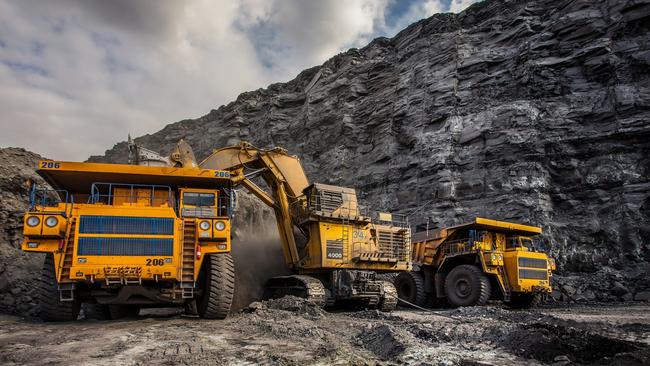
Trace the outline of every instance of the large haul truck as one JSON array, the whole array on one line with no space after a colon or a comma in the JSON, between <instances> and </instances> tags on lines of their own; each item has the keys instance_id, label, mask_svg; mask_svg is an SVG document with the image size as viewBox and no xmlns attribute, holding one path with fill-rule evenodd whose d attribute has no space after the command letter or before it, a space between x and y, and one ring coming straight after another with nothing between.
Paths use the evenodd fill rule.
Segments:
<instances>
[{"instance_id":1,"label":"large haul truck","mask_svg":"<svg viewBox=\"0 0 650 366\"><path fill-rule=\"evenodd\" d=\"M512 308L525 308L535 305L543 294L551 293L550 279L556 263L544 253L535 251L533 238L543 231L538 227L476 217L472 222L456 226L413 234L411 259L414 265L414 271L400 273L394 281L400 298L418 306L429 306L442 303L454 307L483 305L490 299L502 300Z\"/></svg>"},{"instance_id":2,"label":"large haul truck","mask_svg":"<svg viewBox=\"0 0 650 366\"><path fill-rule=\"evenodd\" d=\"M229 172L195 167L184 168L48 161L40 161L37 172L54 190L33 185L31 189L30 207L24 218L24 251L46 253L38 290L41 317L47 321L76 320L82 303L87 314L94 317L115 318L137 313L141 307L184 305L196 310L202 318L225 318L229 312L234 292L234 264L230 254L231 246L230 228L232 193L232 181Z\"/></svg>"}]
</instances>

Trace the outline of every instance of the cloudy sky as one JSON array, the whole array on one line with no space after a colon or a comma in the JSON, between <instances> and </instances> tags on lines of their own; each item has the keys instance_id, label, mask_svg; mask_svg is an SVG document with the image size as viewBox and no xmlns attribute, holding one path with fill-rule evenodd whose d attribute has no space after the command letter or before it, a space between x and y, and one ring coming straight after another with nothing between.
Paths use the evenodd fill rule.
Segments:
<instances>
[{"instance_id":1,"label":"cloudy sky","mask_svg":"<svg viewBox=\"0 0 650 366\"><path fill-rule=\"evenodd\" d=\"M234 99L241 92L264 87L273 82L290 80L303 69L320 64L334 55L351 47L361 47L377 36L392 36L410 23L440 12L459 12L477 0L161 0L157 1L113 0L60 0L54 1L0 0L0 147L14 146L23 147L47 157L62 160L85 160L89 155L99 154L130 134L136 136L157 131L166 124L187 118L196 118Z\"/></svg>"}]
</instances>

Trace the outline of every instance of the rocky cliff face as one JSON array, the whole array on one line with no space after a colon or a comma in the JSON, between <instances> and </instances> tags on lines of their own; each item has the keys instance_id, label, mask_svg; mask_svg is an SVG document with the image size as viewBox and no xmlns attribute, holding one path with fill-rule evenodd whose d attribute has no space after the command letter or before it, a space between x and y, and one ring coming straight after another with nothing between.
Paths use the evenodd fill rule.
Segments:
<instances>
[{"instance_id":1,"label":"rocky cliff face","mask_svg":"<svg viewBox=\"0 0 650 366\"><path fill-rule=\"evenodd\" d=\"M15 312L28 315L35 315L37 310L36 303L35 284L40 274L43 259L42 255L23 253L20 248L22 240L23 215L28 206L28 187L25 183L27 179L31 179L42 182L34 171L38 160L42 159L39 155L17 148L2 148L0 152L0 271L0 312Z\"/></svg>"},{"instance_id":2,"label":"rocky cliff face","mask_svg":"<svg viewBox=\"0 0 650 366\"><path fill-rule=\"evenodd\" d=\"M439 14L411 25L392 39L378 38L362 49L352 49L298 75L294 80L239 95L237 100L197 119L177 122L156 133L135 139L138 143L158 151L168 151L180 137L188 140L199 157L206 157L213 148L248 140L259 146L279 145L300 156L311 180L356 187L367 204L373 208L412 213L411 222L429 222L433 226L455 224L477 215L542 225L547 244L563 271L596 272L605 266L614 271L625 269L624 280L641 279L640 287L648 287L650 248L650 5L647 1L540 0L536 1L484 1L458 15ZM126 161L126 147L121 143L95 161Z\"/></svg>"}]
</instances>

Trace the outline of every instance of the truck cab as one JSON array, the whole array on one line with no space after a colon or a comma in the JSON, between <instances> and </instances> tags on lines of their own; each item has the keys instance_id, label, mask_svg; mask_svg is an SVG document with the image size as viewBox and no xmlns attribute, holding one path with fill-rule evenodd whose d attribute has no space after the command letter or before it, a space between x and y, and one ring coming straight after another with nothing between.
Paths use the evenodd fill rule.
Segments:
<instances>
[{"instance_id":1,"label":"truck cab","mask_svg":"<svg viewBox=\"0 0 650 366\"><path fill-rule=\"evenodd\" d=\"M126 165L42 161L37 171L51 187L32 186L29 211L25 215L23 251L46 253L40 295L43 320L74 320L82 303L94 313L109 317L136 312L140 307L171 306L175 305L196 308L200 316L207 318L223 318L228 314L234 286L234 270L230 250L230 226L233 192L228 173L204 169L136 166ZM227 278L228 282L215 284L210 279L215 276ZM213 299L222 299L216 306Z\"/></svg>"}]
</instances>

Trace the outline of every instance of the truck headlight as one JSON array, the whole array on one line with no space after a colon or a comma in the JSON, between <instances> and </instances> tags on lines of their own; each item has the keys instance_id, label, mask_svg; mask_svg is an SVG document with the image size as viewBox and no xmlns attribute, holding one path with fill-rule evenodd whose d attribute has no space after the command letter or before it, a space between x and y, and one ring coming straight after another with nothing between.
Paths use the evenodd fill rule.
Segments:
<instances>
[{"instance_id":1,"label":"truck headlight","mask_svg":"<svg viewBox=\"0 0 650 366\"><path fill-rule=\"evenodd\" d=\"M199 225L200 229L202 230L206 230L210 229L210 222L206 221L201 221Z\"/></svg>"},{"instance_id":2,"label":"truck headlight","mask_svg":"<svg viewBox=\"0 0 650 366\"><path fill-rule=\"evenodd\" d=\"M226 225L223 221L217 221L215 224L215 229L219 231L223 231L225 229Z\"/></svg>"},{"instance_id":3,"label":"truck headlight","mask_svg":"<svg viewBox=\"0 0 650 366\"><path fill-rule=\"evenodd\" d=\"M35 216L32 216L28 218L26 222L27 222L27 225L31 227L35 227L35 226L39 225L40 221L39 217Z\"/></svg>"},{"instance_id":4,"label":"truck headlight","mask_svg":"<svg viewBox=\"0 0 650 366\"><path fill-rule=\"evenodd\" d=\"M554 259L553 258L549 258L548 261L548 269L553 270L557 269L556 268L556 264Z\"/></svg>"},{"instance_id":5,"label":"truck headlight","mask_svg":"<svg viewBox=\"0 0 650 366\"><path fill-rule=\"evenodd\" d=\"M45 225L49 227L53 227L57 225L58 223L58 219L55 217L48 217L45 221Z\"/></svg>"}]
</instances>

